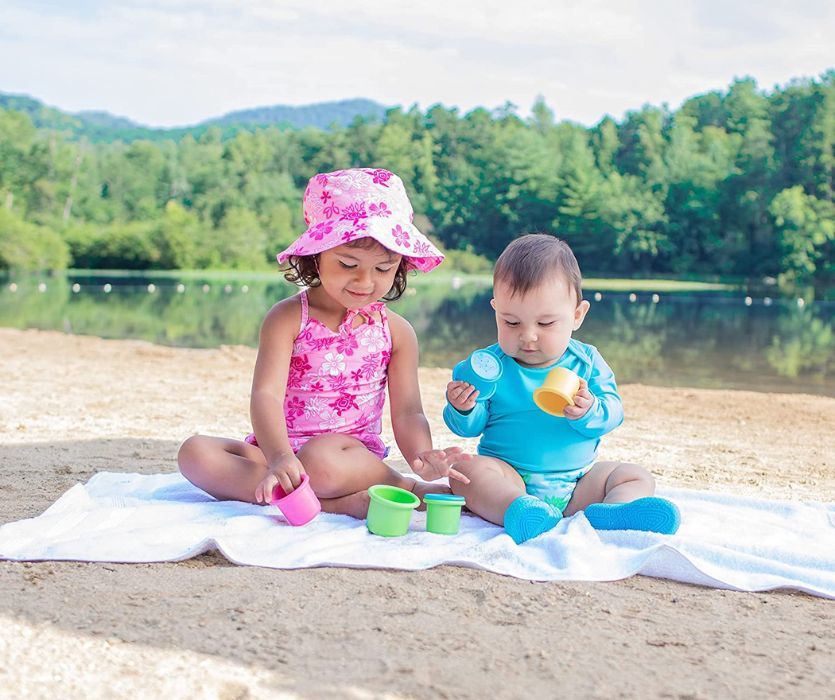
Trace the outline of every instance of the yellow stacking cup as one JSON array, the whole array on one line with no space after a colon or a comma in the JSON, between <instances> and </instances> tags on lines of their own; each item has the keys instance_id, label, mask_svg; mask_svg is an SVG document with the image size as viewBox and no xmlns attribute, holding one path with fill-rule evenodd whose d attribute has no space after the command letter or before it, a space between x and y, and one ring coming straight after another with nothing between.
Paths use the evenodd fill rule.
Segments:
<instances>
[{"instance_id":1,"label":"yellow stacking cup","mask_svg":"<svg viewBox=\"0 0 835 700\"><path fill-rule=\"evenodd\" d=\"M568 369L561 367L557 367L549 371L541 386L534 391L533 399L537 406L543 411L554 416L563 417L566 406L574 405L574 398L580 387L580 379L575 373Z\"/></svg>"}]
</instances>

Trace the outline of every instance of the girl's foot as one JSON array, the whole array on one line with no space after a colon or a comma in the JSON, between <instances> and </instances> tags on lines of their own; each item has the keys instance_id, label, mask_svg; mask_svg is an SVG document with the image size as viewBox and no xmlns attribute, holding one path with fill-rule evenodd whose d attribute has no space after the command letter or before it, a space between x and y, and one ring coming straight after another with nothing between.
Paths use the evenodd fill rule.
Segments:
<instances>
[{"instance_id":1,"label":"girl's foot","mask_svg":"<svg viewBox=\"0 0 835 700\"><path fill-rule=\"evenodd\" d=\"M431 482L424 482L411 479L409 480L414 482L409 488L420 500L420 506L416 509L421 511L426 509L423 499L424 496L431 493L444 494L451 494L452 492L448 486Z\"/></svg>"},{"instance_id":2,"label":"girl's foot","mask_svg":"<svg viewBox=\"0 0 835 700\"><path fill-rule=\"evenodd\" d=\"M504 515L504 527L506 531L512 538L516 544L520 544L541 534L551 529L558 524L563 515L550 505L537 497L526 495L515 499L510 505Z\"/></svg>"},{"instance_id":3,"label":"girl's foot","mask_svg":"<svg viewBox=\"0 0 835 700\"><path fill-rule=\"evenodd\" d=\"M369 493L365 490L337 498L325 499L320 499L323 512L338 514L344 514L359 519L366 519L370 501Z\"/></svg>"},{"instance_id":4,"label":"girl's foot","mask_svg":"<svg viewBox=\"0 0 835 700\"><path fill-rule=\"evenodd\" d=\"M631 530L648 531L671 535L678 530L680 523L680 513L676 505L666 499L655 497L644 497L628 503L612 504L601 503L588 505L584 512L586 517L595 529L604 530Z\"/></svg>"}]
</instances>

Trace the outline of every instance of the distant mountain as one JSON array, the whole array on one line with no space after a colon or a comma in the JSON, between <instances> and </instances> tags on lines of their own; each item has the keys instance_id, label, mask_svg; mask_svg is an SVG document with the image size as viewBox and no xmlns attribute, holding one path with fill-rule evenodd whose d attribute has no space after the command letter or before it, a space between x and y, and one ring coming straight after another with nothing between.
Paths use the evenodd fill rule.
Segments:
<instances>
[{"instance_id":1,"label":"distant mountain","mask_svg":"<svg viewBox=\"0 0 835 700\"><path fill-rule=\"evenodd\" d=\"M147 128L126 118L113 115L104 111L83 111L74 115L84 123L88 125L106 129L136 129Z\"/></svg>"},{"instance_id":2,"label":"distant mountain","mask_svg":"<svg viewBox=\"0 0 835 700\"><path fill-rule=\"evenodd\" d=\"M347 126L358 117L381 122L388 108L370 100L360 99L326 102L302 106L271 106L237 111L190 126L169 128L152 128L103 111L86 111L73 114L45 105L40 101L28 96L0 92L0 109L14 110L27 114L36 127L60 131L75 139L86 138L93 142L131 141L146 139L155 141L166 140L178 140L189 133L196 138L211 128L219 128L223 137L230 137L242 130L252 130L272 126L283 129L312 127L327 130L335 125Z\"/></svg>"},{"instance_id":3,"label":"distant mountain","mask_svg":"<svg viewBox=\"0 0 835 700\"><path fill-rule=\"evenodd\" d=\"M274 125L296 128L311 126L327 130L335 123L341 126L347 126L358 116L380 121L384 119L387 108L379 103L365 99L353 99L349 100L326 102L303 106L269 106L232 112L224 116L201 122L200 125L255 125L259 126Z\"/></svg>"},{"instance_id":4,"label":"distant mountain","mask_svg":"<svg viewBox=\"0 0 835 700\"><path fill-rule=\"evenodd\" d=\"M0 108L22 112L28 115L36 127L43 128L53 128L59 130L75 130L83 127L83 123L78 117L47 106L35 99L25 95L9 94L0 92Z\"/></svg>"}]
</instances>

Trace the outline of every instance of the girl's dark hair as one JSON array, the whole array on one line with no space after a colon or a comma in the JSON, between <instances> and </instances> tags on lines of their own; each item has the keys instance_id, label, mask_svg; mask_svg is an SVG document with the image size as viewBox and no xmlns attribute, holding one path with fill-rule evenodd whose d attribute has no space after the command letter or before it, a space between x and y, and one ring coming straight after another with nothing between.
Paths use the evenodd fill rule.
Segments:
<instances>
[{"instance_id":1,"label":"girl's dark hair","mask_svg":"<svg viewBox=\"0 0 835 700\"><path fill-rule=\"evenodd\" d=\"M292 256L286 262L287 267L283 268L285 280L300 286L315 287L321 285L317 264L319 254L314 255ZM387 301L395 301L401 297L407 286L407 273L413 268L405 255L401 260L395 275L392 287L382 298ZM372 238L367 236L346 243L345 246L365 249L369 249L375 246L385 247Z\"/></svg>"},{"instance_id":2,"label":"girl's dark hair","mask_svg":"<svg viewBox=\"0 0 835 700\"><path fill-rule=\"evenodd\" d=\"M518 294L523 295L544 281L556 275L563 275L574 292L578 305L582 299L582 278L579 265L573 252L565 241L548 234L526 234L512 241L499 256L494 269L494 283L501 282L509 286L512 295Z\"/></svg>"}]
</instances>

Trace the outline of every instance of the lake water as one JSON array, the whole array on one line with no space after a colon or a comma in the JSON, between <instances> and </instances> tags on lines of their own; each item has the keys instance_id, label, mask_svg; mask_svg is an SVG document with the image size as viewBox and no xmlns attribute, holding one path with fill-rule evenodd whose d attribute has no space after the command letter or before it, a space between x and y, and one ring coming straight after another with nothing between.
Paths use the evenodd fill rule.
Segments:
<instances>
[{"instance_id":1,"label":"lake water","mask_svg":"<svg viewBox=\"0 0 835 700\"><path fill-rule=\"evenodd\" d=\"M835 302L800 304L796 301L755 297L746 302L743 292L663 293L596 292L590 288L583 290L592 307L577 339L596 345L613 368L620 383L808 393L835 396ZM257 345L259 324L270 305L296 291L291 285L277 279L158 279L68 275L58 277L5 279L0 288L0 326L47 329L112 338L131 338L184 347L214 347L224 344ZM495 343L495 321L489 304L490 288L486 283L464 282L455 289L448 279L439 284L420 278L393 307L413 324L419 339L422 365L450 367L473 349Z\"/></svg>"}]
</instances>

